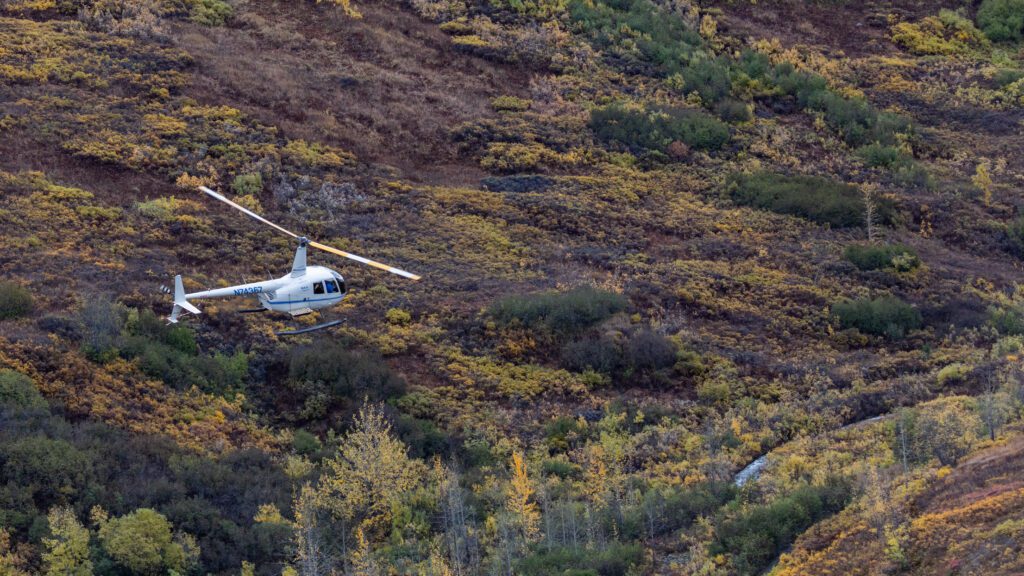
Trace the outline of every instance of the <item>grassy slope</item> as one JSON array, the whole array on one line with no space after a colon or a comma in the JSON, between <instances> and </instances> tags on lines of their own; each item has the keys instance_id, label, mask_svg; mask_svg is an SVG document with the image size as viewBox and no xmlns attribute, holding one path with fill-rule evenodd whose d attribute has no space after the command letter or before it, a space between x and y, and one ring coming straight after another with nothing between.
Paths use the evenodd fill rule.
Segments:
<instances>
[{"instance_id":1,"label":"grassy slope","mask_svg":"<svg viewBox=\"0 0 1024 576\"><path fill-rule=\"evenodd\" d=\"M968 65L909 57L885 40L885 27L856 25L874 20L848 3L841 19L816 6L794 34L792 4L722 5L721 33L782 38L784 46L810 42L809 53L823 52L838 84L863 89L875 103L899 106L918 122L926 144L921 155L942 181L936 190L902 190L857 165L839 141L804 114L777 116L735 129L743 154L695 155L688 161L645 172L599 162L545 168L557 181L545 192L499 193L480 189L479 149L462 154L447 130L462 122L494 121L563 133L564 146L595 147L584 126L587 104L605 94L651 97L658 89L599 66L598 72L561 74L489 61L453 48L448 37L404 7L369 1L359 22L301 2L251 2L228 28L209 29L183 22L167 23L165 47L66 28L49 13L3 18L5 81L0 89L0 113L14 119L0 137L4 219L2 272L38 290L38 313L72 314L86 291L120 293L128 303L161 311L167 304L153 288L179 270L201 285L282 269L290 258L287 243L200 200L171 221L154 221L137 212L136 201L190 193L173 188L175 176L216 171L215 183L225 187L235 172L269 166L268 189L258 198L268 213L289 227L305 224L313 235L425 274L415 287L346 266L357 294L343 311L352 334L368 347L383 348L415 387L417 413L458 432L534 444L546 420L623 397L637 404L659 404L682 419L653 434L693 433L692 418L723 428L738 420L743 442L720 457L731 470L797 431L818 431L943 392L933 372L954 360L983 364L990 338L947 328L950 311L982 309L1012 288L1021 264L1000 250L998 224L1013 215L1022 159L1019 138L997 127L1019 121L1019 110L985 111L942 93ZM590 389L576 376L556 370L543 351L506 353L509 336L489 334L475 314L499 295L586 282L625 292L642 319L720 363L731 381L732 401L713 408L697 404L692 382L669 388ZM907 276L860 272L840 260L843 245L862 238L859 230L828 230L797 219L733 207L718 192L726 173L758 164L856 180L877 178L898 198L905 220L887 236L919 250L927 269ZM895 345L877 339L855 346L830 330L829 303L884 288L899 294L938 318L929 329ZM229 316L233 304L216 304L194 324L205 347L229 350L236 342L257 351L282 346L269 335L270 319ZM74 346L47 338L29 319L5 323L3 353L49 379L41 356L75 358ZM650 478L703 477L709 454L665 439L665 450L636 456L630 466ZM332 210L290 205L274 190L296 185L306 173L316 180L299 197L315 196L321 180L355 182L360 197ZM24 201L46 185L9 176L27 170L92 194L63 213ZM332 167L287 155L288 143L302 138L355 152L359 164ZM992 207L981 206L968 180L979 156L1007 158ZM488 99L501 95L529 96L537 104L531 112L510 115L493 112ZM137 426L164 431L159 407L144 405L131 410ZM279 424L265 402L277 383L265 381L253 409L265 425ZM389 326L382 317L391 306L409 309L416 321L408 327ZM226 154L200 159L196 152L214 143L240 146L241 162ZM55 69L34 77L32 56L45 45ZM185 122L185 129L155 126L146 114L162 114ZM133 428L93 403L80 412ZM184 431L187 444L213 442L194 427ZM110 223L79 205L119 210ZM72 269L76 285L45 291ZM196 111L194 105L231 106L236 112ZM758 408L731 404L745 395L754 398ZM251 425L240 412L229 417L247 430ZM910 17L928 12L908 3ZM140 377L127 365L126 383ZM43 390L59 398L66 389Z\"/></svg>"}]
</instances>

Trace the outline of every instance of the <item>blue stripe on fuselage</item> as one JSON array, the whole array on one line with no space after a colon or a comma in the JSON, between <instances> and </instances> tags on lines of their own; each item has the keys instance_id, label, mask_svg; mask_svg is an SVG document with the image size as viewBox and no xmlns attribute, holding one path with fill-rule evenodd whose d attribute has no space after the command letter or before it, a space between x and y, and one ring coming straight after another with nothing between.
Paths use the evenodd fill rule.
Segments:
<instances>
[{"instance_id":1,"label":"blue stripe on fuselage","mask_svg":"<svg viewBox=\"0 0 1024 576\"><path fill-rule=\"evenodd\" d=\"M343 299L344 294L325 298L311 299L302 300L286 301L281 301L269 300L268 303L271 304L295 304L326 301L338 299L339 300Z\"/></svg>"}]
</instances>

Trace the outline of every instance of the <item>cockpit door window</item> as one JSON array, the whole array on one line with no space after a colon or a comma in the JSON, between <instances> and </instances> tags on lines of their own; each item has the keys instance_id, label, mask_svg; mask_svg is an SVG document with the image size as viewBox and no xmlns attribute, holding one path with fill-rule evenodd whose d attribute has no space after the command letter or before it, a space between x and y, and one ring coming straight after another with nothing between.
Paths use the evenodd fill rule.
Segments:
<instances>
[{"instance_id":1,"label":"cockpit door window","mask_svg":"<svg viewBox=\"0 0 1024 576\"><path fill-rule=\"evenodd\" d=\"M318 282L314 283L313 288L314 294L324 294L324 286L322 282Z\"/></svg>"},{"instance_id":2,"label":"cockpit door window","mask_svg":"<svg viewBox=\"0 0 1024 576\"><path fill-rule=\"evenodd\" d=\"M324 282L326 289L327 294L338 293L338 288L334 280L328 280Z\"/></svg>"}]
</instances>

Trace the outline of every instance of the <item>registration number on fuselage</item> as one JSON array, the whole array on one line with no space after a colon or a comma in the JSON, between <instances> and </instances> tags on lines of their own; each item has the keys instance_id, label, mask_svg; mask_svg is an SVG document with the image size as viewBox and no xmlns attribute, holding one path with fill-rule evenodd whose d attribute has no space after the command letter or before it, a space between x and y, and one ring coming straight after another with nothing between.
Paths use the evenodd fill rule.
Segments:
<instances>
[{"instance_id":1,"label":"registration number on fuselage","mask_svg":"<svg viewBox=\"0 0 1024 576\"><path fill-rule=\"evenodd\" d=\"M250 287L238 288L234 290L234 294L236 295L251 294L260 293L263 291L262 287L257 286L255 287Z\"/></svg>"}]
</instances>

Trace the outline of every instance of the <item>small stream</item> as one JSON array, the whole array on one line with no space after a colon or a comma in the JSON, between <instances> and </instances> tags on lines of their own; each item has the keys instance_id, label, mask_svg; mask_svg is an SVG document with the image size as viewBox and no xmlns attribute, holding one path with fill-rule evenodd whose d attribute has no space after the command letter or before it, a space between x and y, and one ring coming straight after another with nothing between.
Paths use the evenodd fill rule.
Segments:
<instances>
[{"instance_id":1,"label":"small stream","mask_svg":"<svg viewBox=\"0 0 1024 576\"><path fill-rule=\"evenodd\" d=\"M734 486L741 487L749 482L757 480L768 461L768 457L771 451L762 455L749 464L736 474L734 478ZM888 416L888 414L884 414L861 420L841 427L832 432L838 432L880 420Z\"/></svg>"}]
</instances>

